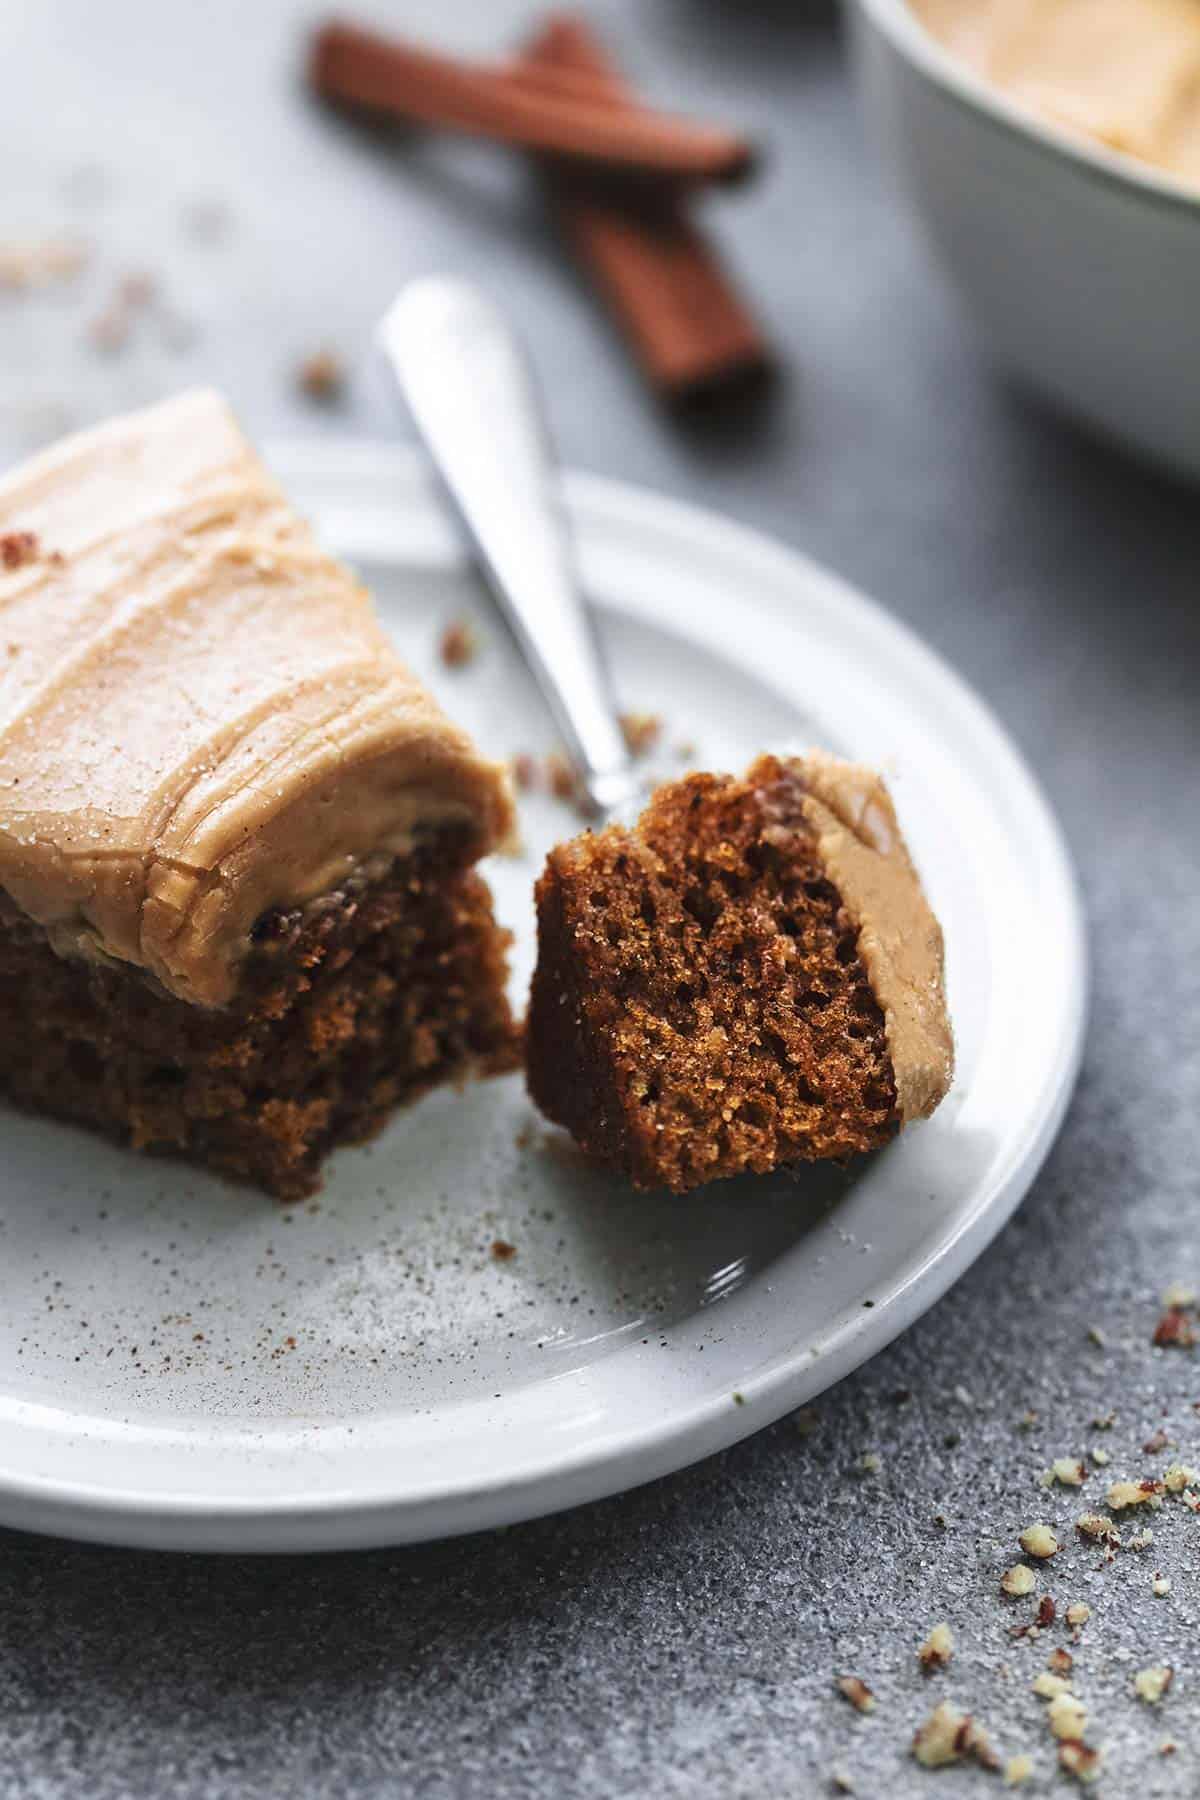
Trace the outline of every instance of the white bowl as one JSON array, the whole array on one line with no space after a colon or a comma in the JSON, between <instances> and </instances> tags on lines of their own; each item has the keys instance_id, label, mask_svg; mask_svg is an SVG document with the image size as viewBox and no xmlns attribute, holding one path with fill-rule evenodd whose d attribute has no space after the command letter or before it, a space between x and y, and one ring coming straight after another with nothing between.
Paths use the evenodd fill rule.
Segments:
<instances>
[{"instance_id":1,"label":"white bowl","mask_svg":"<svg viewBox=\"0 0 1200 1800\"><path fill-rule=\"evenodd\" d=\"M866 105L888 164L902 175L937 253L982 338L1002 362L1089 424L1184 473L1200 477L1200 195L1169 175L1076 137L1009 101L944 52L902 0L852 0L852 43Z\"/></svg>"}]
</instances>

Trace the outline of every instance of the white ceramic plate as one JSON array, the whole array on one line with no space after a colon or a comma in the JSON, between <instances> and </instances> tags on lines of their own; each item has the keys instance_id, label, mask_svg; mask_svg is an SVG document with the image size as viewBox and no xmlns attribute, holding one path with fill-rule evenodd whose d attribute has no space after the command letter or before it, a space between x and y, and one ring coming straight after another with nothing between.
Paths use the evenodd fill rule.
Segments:
<instances>
[{"instance_id":1,"label":"white ceramic plate","mask_svg":"<svg viewBox=\"0 0 1200 1800\"><path fill-rule=\"evenodd\" d=\"M724 1184L683 1199L632 1194L581 1164L562 1138L539 1125L517 1078L430 1097L369 1146L337 1155L319 1200L289 1210L171 1163L139 1159L74 1131L7 1113L0 1117L0 1519L7 1524L140 1545L233 1550L355 1546L432 1537L515 1521L642 1483L731 1443L830 1385L912 1323L980 1253L1026 1191L1058 1128L1078 1066L1087 987L1080 910L1064 846L1035 782L986 710L942 663L881 610L802 557L709 515L593 479L567 483L583 564L626 704L666 720L659 770L683 770L678 745L690 739L700 765L738 768L762 745L800 737L884 766L944 931L960 1065L956 1088L936 1116L857 1169ZM550 747L549 729L527 678L489 621L415 458L392 448L291 448L273 459L298 502L376 585L383 615L406 654L495 754ZM546 798L523 806L527 855L490 865L500 914L518 933L517 990L531 968L531 884L545 845L572 828L563 805ZM469 668L450 674L434 654L439 627L467 606L484 615L485 650ZM517 1246L508 1262L489 1253L497 1238Z\"/></svg>"}]
</instances>

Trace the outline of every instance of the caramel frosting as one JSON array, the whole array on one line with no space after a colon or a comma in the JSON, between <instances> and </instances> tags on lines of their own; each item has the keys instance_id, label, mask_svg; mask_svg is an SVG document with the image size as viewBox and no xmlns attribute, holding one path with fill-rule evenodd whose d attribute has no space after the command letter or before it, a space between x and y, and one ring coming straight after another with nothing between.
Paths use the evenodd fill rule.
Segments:
<instances>
[{"instance_id":1,"label":"caramel frosting","mask_svg":"<svg viewBox=\"0 0 1200 1800\"><path fill-rule=\"evenodd\" d=\"M891 797L881 777L868 767L850 764L818 750L788 761L802 791L800 808L815 839L818 854L858 931L858 950L883 1015L902 1121L929 1116L948 1092L953 1077L954 1043L945 1000L943 937L902 836Z\"/></svg>"},{"instance_id":2,"label":"caramel frosting","mask_svg":"<svg viewBox=\"0 0 1200 1800\"><path fill-rule=\"evenodd\" d=\"M429 832L449 827L475 857L494 847L512 824L507 785L399 660L375 615L367 592L321 548L260 463L221 397L198 390L64 441L0 481L0 837L0 885L64 953L119 960L147 971L176 996L213 1007L231 1001L254 922L268 909L300 906L404 853Z\"/></svg>"},{"instance_id":3,"label":"caramel frosting","mask_svg":"<svg viewBox=\"0 0 1200 1800\"><path fill-rule=\"evenodd\" d=\"M1116 150L1171 171L1189 184L1200 187L1200 7L1195 0L910 0L915 12L935 38L993 85L1055 122L1094 138Z\"/></svg>"}]
</instances>

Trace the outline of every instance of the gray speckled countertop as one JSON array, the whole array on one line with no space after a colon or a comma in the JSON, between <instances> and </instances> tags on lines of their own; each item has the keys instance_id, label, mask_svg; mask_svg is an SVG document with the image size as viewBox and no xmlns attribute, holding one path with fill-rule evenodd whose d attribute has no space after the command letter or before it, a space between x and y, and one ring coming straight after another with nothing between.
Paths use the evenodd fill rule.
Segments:
<instances>
[{"instance_id":1,"label":"gray speckled countertop","mask_svg":"<svg viewBox=\"0 0 1200 1800\"><path fill-rule=\"evenodd\" d=\"M388 407L362 374L341 412L320 414L289 383L296 358L326 340L358 360L371 322L404 275L437 265L481 275L524 317L553 397L554 423L566 460L711 504L804 546L908 619L986 694L1035 764L1062 816L1083 877L1095 960L1094 1008L1082 1081L1059 1145L1020 1214L964 1281L896 1346L822 1400L810 1434L787 1420L717 1459L632 1495L502 1534L398 1552L304 1560L165 1558L0 1536L0 1794L50 1796L800 1796L829 1792L835 1765L867 1796L996 1792L983 1770L920 1771L906 1745L936 1689L975 1709L1005 1750L1034 1753L1034 1793L1062 1786L1030 1682L1051 1641L1012 1640L995 1584L1030 1518L1073 1519L1079 1497L1039 1490L1035 1475L1055 1455L1106 1446L1116 1475L1158 1466L1140 1444L1160 1424L1200 1461L1200 1372L1191 1353L1151 1350L1158 1296L1170 1278L1200 1273L1196 1239L1200 1041L1200 837L1197 814L1200 518L1196 497L1082 437L1005 384L978 356L903 215L880 186L861 142L833 12L815 0L607 0L588 8L647 87L761 127L775 146L769 175L750 193L713 204L713 223L762 304L789 368L776 408L737 429L680 428L657 416L546 232L532 188L501 159L460 145L387 152L309 109L293 81L305 7L282 0L213 0L203 7L60 0L4 11L1 237L81 228L98 246L80 289L0 300L0 452L9 457L71 425L200 377L228 387L255 433L390 430ZM1105 1567L1068 1532L1046 1587L1093 1610L1077 1650L1078 1682L1109 1755L1103 1795L1193 1795L1200 1786L1200 1522L1175 1505L1152 1519L1156 1542ZM152 269L178 318L106 358L83 335L119 273ZM442 0L435 26L446 42L483 48L513 39L531 17L522 0ZM913 1650L936 1619L952 1621L960 1647L949 1671L923 1680ZM1176 1666L1175 1687L1157 1714L1132 1697L1131 1672L1160 1659ZM841 1670L861 1673L880 1694L875 1716L861 1720L830 1686ZM229 211L219 242L186 228L185 209L216 200ZM367 10L429 32L431 8L396 0ZM852 1473L865 1448L882 1459L875 1475Z\"/></svg>"}]
</instances>

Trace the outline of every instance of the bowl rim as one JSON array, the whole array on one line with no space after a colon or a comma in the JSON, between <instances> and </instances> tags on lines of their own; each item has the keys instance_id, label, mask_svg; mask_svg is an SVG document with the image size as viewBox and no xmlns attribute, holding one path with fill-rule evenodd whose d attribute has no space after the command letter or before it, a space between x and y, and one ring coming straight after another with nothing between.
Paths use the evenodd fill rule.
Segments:
<instances>
[{"instance_id":1,"label":"bowl rim","mask_svg":"<svg viewBox=\"0 0 1200 1800\"><path fill-rule=\"evenodd\" d=\"M1200 211L1200 191L1171 173L1115 151L1038 114L1010 98L942 47L918 18L909 0L855 0L856 7L920 73L970 110L985 113L993 123L1017 136L1030 139L1093 180L1132 191L1172 211Z\"/></svg>"}]
</instances>

